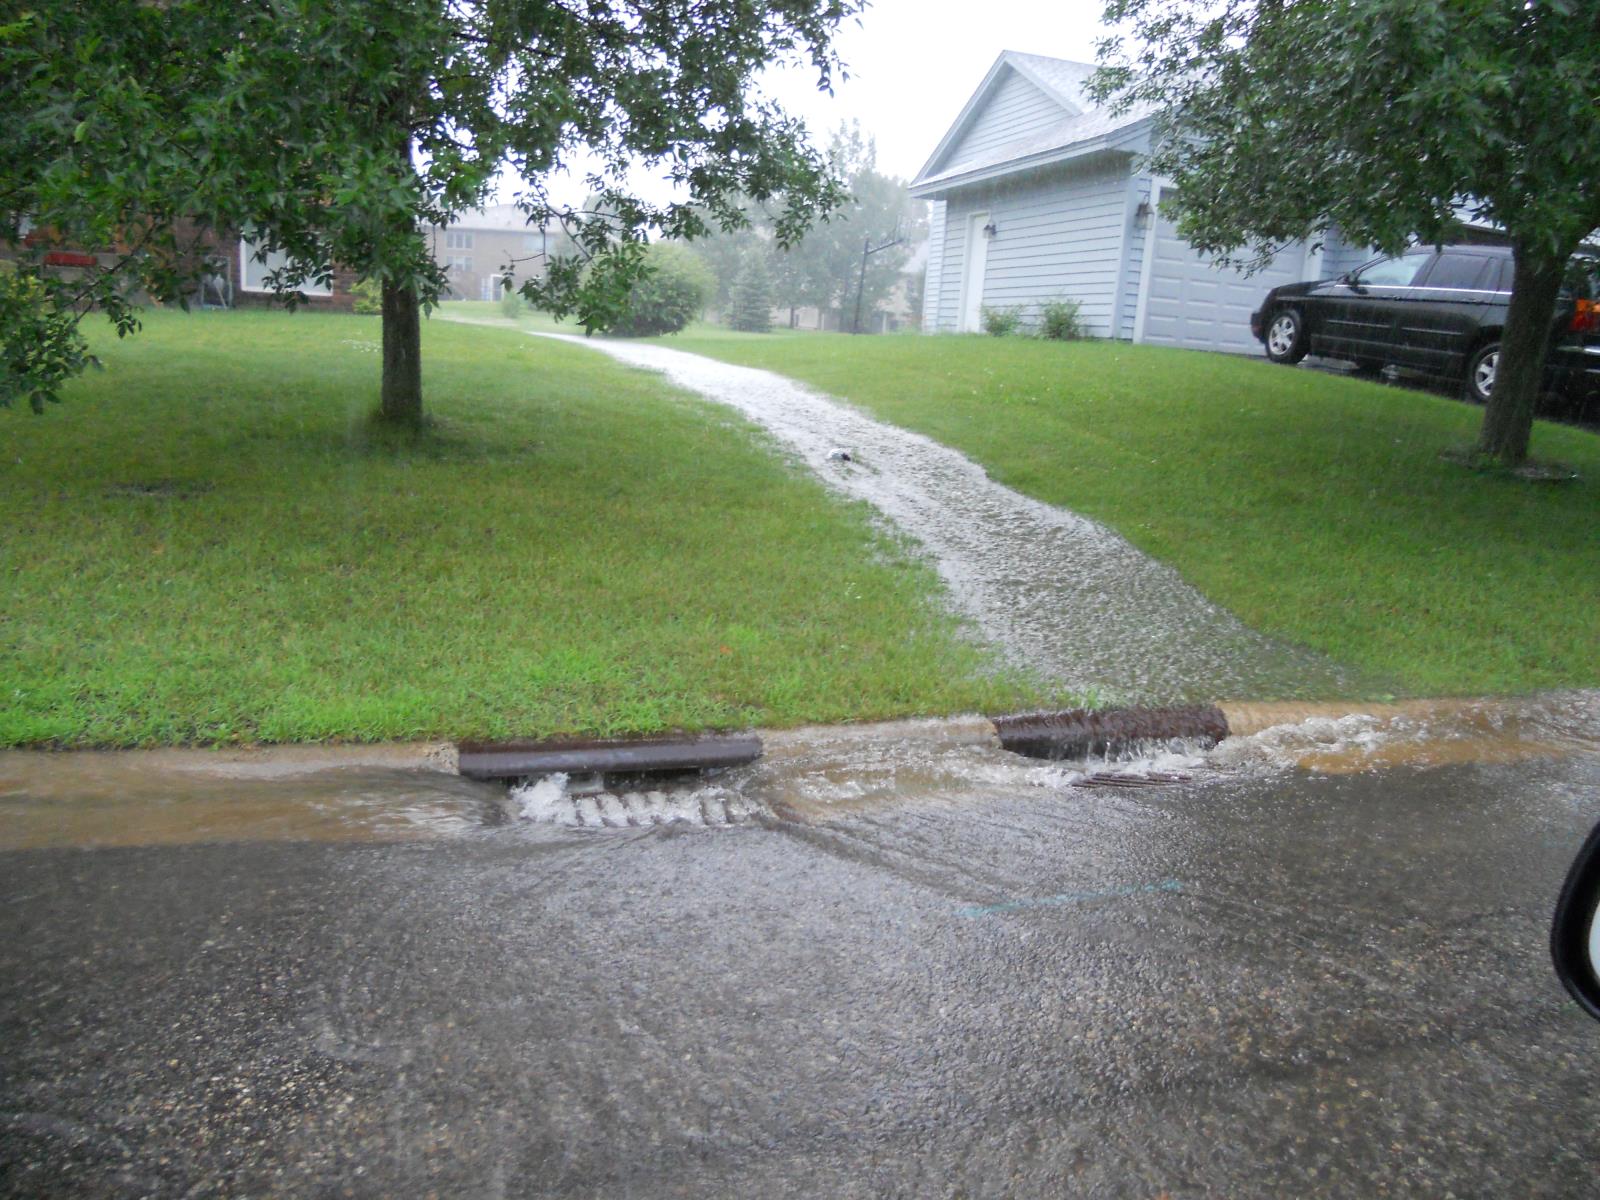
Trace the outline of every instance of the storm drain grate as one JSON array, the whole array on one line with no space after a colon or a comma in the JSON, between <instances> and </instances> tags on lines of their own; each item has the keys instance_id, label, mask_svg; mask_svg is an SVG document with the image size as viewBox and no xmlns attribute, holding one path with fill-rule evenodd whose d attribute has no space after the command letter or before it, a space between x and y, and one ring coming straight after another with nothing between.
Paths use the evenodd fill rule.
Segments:
<instances>
[{"instance_id":1,"label":"storm drain grate","mask_svg":"<svg viewBox=\"0 0 1600 1200\"><path fill-rule=\"evenodd\" d=\"M1098 772L1072 781L1070 787L1085 787L1140 788L1190 782L1193 776L1180 773L1158 772L1132 773Z\"/></svg>"}]
</instances>

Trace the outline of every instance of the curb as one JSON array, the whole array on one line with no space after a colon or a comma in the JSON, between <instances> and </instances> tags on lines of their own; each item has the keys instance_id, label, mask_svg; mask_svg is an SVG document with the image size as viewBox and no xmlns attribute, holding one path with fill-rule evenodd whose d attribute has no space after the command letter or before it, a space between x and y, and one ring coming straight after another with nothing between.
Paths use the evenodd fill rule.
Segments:
<instances>
[{"instance_id":1,"label":"curb","mask_svg":"<svg viewBox=\"0 0 1600 1200\"><path fill-rule=\"evenodd\" d=\"M641 774L722 768L766 758L787 759L819 745L878 740L920 741L985 745L1037 759L1057 761L1138 753L1183 742L1209 750L1230 737L1252 735L1277 725L1366 714L1383 720L1444 717L1495 702L1482 700L1438 699L1364 704L1357 702L1223 702L1205 705L1149 706L1058 710L988 716L959 716L724 735L659 736L581 741L561 739L459 744L459 772L480 780L510 780L560 772L572 775Z\"/></svg>"},{"instance_id":2,"label":"curb","mask_svg":"<svg viewBox=\"0 0 1600 1200\"><path fill-rule=\"evenodd\" d=\"M1225 702L1209 705L1076 709L986 716L970 715L721 734L677 735L585 740L567 739L448 743L302 744L247 747L61 751L30 749L0 750L0 792L11 786L36 794L55 794L124 769L228 779L276 779L336 770L377 769L424 771L495 781L551 774L588 775L682 772L738 765L762 758L779 761L796 758L817 747L875 741L984 746L1051 761L1138 751L1181 740L1209 749L1230 737L1250 736L1276 725L1365 714L1382 720L1427 719L1496 711L1500 702L1488 699L1434 699L1396 702Z\"/></svg>"}]
</instances>

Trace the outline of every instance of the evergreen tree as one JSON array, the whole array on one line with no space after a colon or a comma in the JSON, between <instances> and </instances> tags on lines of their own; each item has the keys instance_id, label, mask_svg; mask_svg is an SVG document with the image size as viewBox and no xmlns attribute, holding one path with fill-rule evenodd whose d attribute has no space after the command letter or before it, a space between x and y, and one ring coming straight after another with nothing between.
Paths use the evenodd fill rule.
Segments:
<instances>
[{"instance_id":1,"label":"evergreen tree","mask_svg":"<svg viewBox=\"0 0 1600 1200\"><path fill-rule=\"evenodd\" d=\"M753 247L745 255L731 293L728 321L731 328L739 331L763 333L770 330L773 293L766 253L759 247Z\"/></svg>"}]
</instances>

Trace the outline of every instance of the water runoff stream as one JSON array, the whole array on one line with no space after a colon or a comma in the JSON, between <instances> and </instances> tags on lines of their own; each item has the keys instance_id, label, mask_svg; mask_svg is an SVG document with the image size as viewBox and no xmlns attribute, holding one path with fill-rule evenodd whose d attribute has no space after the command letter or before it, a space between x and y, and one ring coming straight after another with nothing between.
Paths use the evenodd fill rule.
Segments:
<instances>
[{"instance_id":1,"label":"water runoff stream","mask_svg":"<svg viewBox=\"0 0 1600 1200\"><path fill-rule=\"evenodd\" d=\"M600 351L626 364L664 374L673 384L735 409L757 424L834 490L868 503L894 530L909 536L936 566L953 605L1008 660L1039 675L1113 703L1349 695L1349 680L1330 660L1257 634L1189 586L1178 574L1095 521L1027 497L990 479L978 463L919 434L873 419L857 409L771 372L728 364L664 347L551 334L547 336Z\"/></svg>"}]
</instances>

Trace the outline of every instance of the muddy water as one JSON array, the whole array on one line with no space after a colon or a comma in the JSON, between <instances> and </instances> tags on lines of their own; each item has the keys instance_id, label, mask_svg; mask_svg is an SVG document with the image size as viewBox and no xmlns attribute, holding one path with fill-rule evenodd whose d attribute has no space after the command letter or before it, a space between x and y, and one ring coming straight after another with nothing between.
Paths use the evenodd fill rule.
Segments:
<instances>
[{"instance_id":1,"label":"muddy water","mask_svg":"<svg viewBox=\"0 0 1600 1200\"><path fill-rule=\"evenodd\" d=\"M1214 700L1219 697L1309 697L1350 694L1351 683L1337 667L1316 655L1262 638L1199 594L1179 577L1100 524L1022 495L989 479L980 465L929 439L871 418L860 411L770 372L739 367L662 347L542 334L597 349L625 363L662 373L679 386L733 407L774 435L829 485L868 504L921 546L937 567L956 608L1014 663L1110 701Z\"/></svg>"},{"instance_id":2,"label":"muddy water","mask_svg":"<svg viewBox=\"0 0 1600 1200\"><path fill-rule=\"evenodd\" d=\"M62 754L0 751L0 851L70 846L87 848L250 841L398 841L457 836L509 821L503 790L429 767L391 765L380 760L322 769L322 760L253 765L234 761L200 762L187 756L105 752Z\"/></svg>"}]
</instances>

